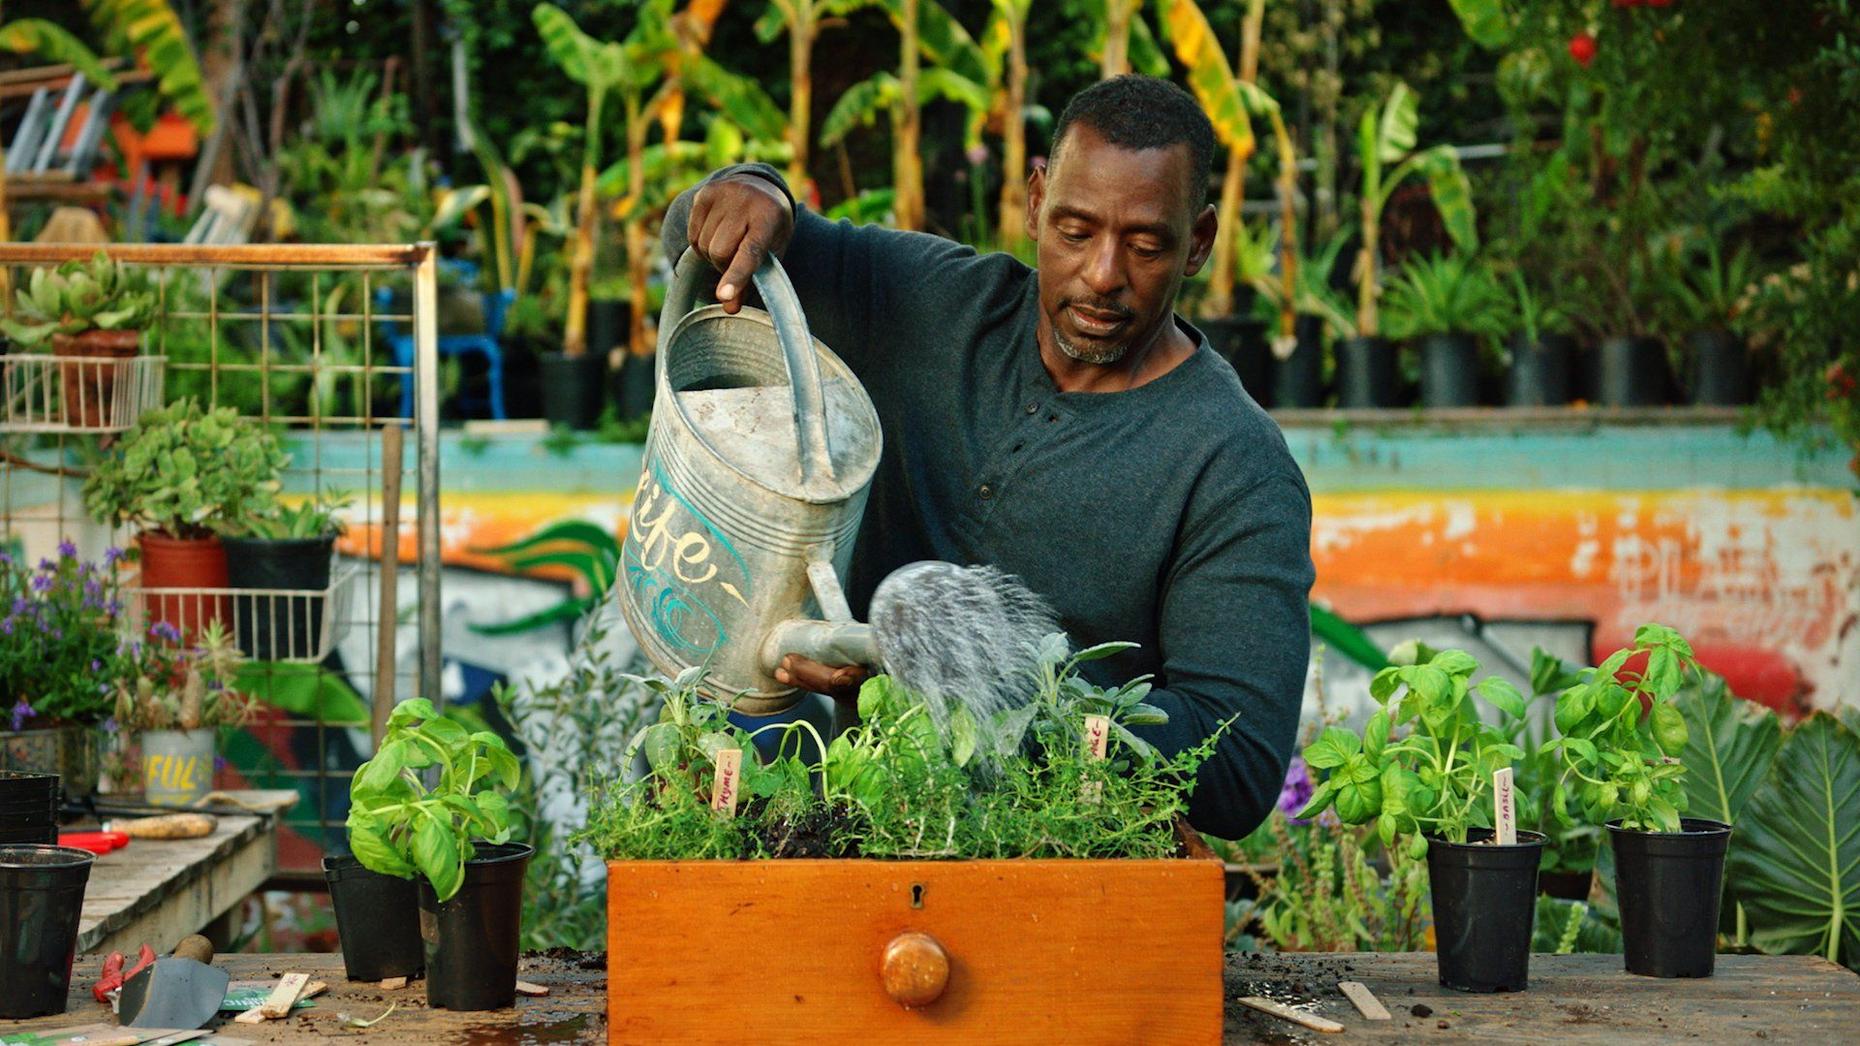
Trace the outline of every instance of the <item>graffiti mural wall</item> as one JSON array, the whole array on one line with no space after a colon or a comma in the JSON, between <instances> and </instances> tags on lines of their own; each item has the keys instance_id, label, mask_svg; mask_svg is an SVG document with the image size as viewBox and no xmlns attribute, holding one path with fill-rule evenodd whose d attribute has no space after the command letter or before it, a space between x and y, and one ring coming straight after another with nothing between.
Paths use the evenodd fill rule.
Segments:
<instances>
[{"instance_id":1,"label":"graffiti mural wall","mask_svg":"<svg viewBox=\"0 0 1860 1046\"><path fill-rule=\"evenodd\" d=\"M1689 634L1706 664L1728 677L1737 692L1787 711L1860 703L1860 506L1840 460L1807 458L1761 434L1741 435L1732 425L1600 425L1576 416L1534 429L1495 423L1455 427L1417 423L1377 428L1289 427L1286 434L1314 492L1315 600L1384 639L1398 626L1419 630L1445 622L1453 635L1469 635L1463 617L1556 636L1560 647L1580 633L1589 649L1567 651L1576 658L1623 643L1639 623L1657 619ZM562 454L530 440L506 439L466 447L448 439L443 460L446 563L472 575L474 598L496 602L508 561L484 553L572 518L622 541L641 455L635 445L587 445ZM588 581L557 562L525 571L587 590ZM374 536L350 535L350 552L372 552ZM537 633L536 643L561 644L563 632Z\"/></svg>"}]
</instances>

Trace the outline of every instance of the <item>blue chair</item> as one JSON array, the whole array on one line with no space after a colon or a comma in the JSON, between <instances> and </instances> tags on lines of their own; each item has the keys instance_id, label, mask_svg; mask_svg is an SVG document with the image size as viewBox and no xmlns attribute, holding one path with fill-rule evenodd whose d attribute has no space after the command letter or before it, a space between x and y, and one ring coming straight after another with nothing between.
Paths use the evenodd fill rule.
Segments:
<instances>
[{"instance_id":1,"label":"blue chair","mask_svg":"<svg viewBox=\"0 0 1860 1046\"><path fill-rule=\"evenodd\" d=\"M485 360L488 390L485 396L460 395L457 406L468 415L474 410L485 410L493 420L506 419L503 385L504 364L500 340L507 312L515 297L514 289L483 292L484 331L478 333L441 335L436 339L439 357L478 355ZM414 340L410 331L403 330L401 324L383 321L388 330L387 340L396 366L412 369L414 363ZM412 418L414 382L409 372L401 378L401 417ZM441 261L442 265L467 282L476 277L477 267L465 262ZM377 288L375 295L378 306L385 310L392 310L394 295L392 288Z\"/></svg>"}]
</instances>

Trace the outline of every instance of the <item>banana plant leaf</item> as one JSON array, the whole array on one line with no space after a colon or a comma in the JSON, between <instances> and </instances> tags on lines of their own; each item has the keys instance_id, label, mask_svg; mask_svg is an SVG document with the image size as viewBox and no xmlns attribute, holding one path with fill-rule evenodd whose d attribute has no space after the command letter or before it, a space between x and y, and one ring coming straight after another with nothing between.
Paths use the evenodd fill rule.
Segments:
<instances>
[{"instance_id":1,"label":"banana plant leaf","mask_svg":"<svg viewBox=\"0 0 1860 1046\"><path fill-rule=\"evenodd\" d=\"M1779 749L1770 773L1749 799L1737 829L1743 840L1728 856L1726 874L1729 887L1750 918L1752 943L1767 953L1815 954L1860 970L1860 735L1828 713L1816 713L1793 729Z\"/></svg>"}]
</instances>

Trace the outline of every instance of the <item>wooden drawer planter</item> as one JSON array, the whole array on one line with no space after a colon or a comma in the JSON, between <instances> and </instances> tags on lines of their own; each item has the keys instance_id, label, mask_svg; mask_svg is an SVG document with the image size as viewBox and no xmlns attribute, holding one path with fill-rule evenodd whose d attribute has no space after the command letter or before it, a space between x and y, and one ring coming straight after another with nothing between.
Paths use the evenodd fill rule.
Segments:
<instances>
[{"instance_id":1,"label":"wooden drawer planter","mask_svg":"<svg viewBox=\"0 0 1860 1046\"><path fill-rule=\"evenodd\" d=\"M783 860L608 863L608 998L610 1043L870 1041L874 1043L1040 1041L1071 1043L1219 1043L1222 1030L1223 866L1211 857L1173 860L977 860L973 861ZM925 999L920 1006L902 1005L892 994Z\"/></svg>"}]
</instances>

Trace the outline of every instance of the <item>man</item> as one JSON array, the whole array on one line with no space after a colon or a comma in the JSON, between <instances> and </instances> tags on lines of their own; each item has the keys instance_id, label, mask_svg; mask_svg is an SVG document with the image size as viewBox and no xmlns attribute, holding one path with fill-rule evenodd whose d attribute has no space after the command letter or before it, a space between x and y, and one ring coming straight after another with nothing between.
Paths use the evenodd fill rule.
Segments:
<instances>
[{"instance_id":1,"label":"man","mask_svg":"<svg viewBox=\"0 0 1860 1046\"><path fill-rule=\"evenodd\" d=\"M735 312L766 252L778 251L815 334L854 369L875 402L886 439L846 588L860 618L878 582L904 563L927 559L990 564L1019 577L1052 604L1076 645L1131 640L1141 647L1085 667L1101 686L1153 673L1152 702L1169 712L1169 724L1139 731L1168 755L1200 743L1228 718L1238 716L1198 775L1189 818L1201 830L1238 839L1263 820L1277 797L1294 738L1308 660L1309 495L1279 430L1199 333L1172 315L1179 288L1207 261L1216 233L1215 211L1205 204L1214 142L1209 120L1190 96L1165 80L1124 75L1075 96L1059 120L1050 163L1030 176L1027 231L1037 248L1037 272L1007 254L984 254L935 236L830 221L797 208L779 174L761 164L726 168L677 199L667 216L663 241L673 258L689 243L721 270L717 298ZM861 678L859 670L790 658L776 677L809 690L843 694Z\"/></svg>"}]
</instances>

